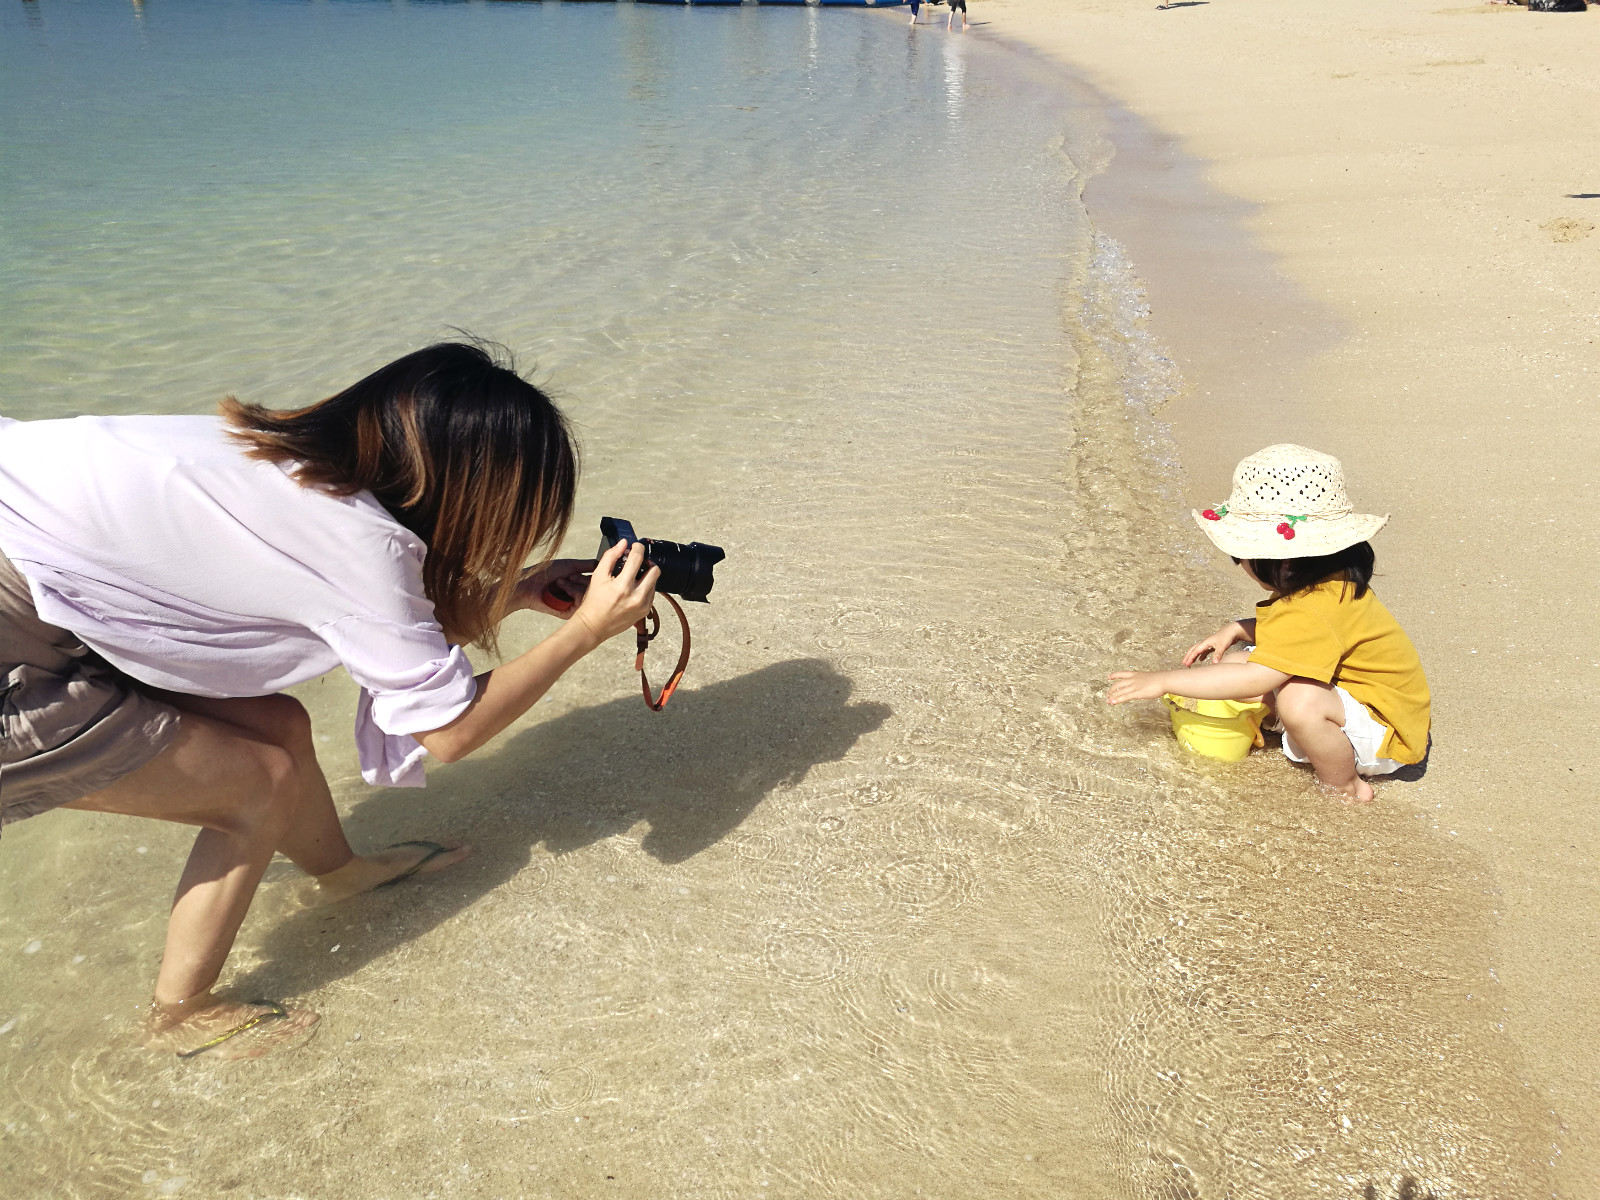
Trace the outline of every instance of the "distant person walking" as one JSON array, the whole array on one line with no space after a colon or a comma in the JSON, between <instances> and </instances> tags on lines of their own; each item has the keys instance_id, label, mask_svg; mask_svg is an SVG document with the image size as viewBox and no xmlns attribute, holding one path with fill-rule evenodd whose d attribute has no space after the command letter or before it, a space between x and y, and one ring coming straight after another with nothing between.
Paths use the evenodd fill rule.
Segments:
<instances>
[{"instance_id":1,"label":"distant person walking","mask_svg":"<svg viewBox=\"0 0 1600 1200\"><path fill-rule=\"evenodd\" d=\"M958 9L961 13L963 20L963 32L968 29L967 0L949 0L949 12L947 16L947 31L951 31L953 27L953 18Z\"/></svg>"}]
</instances>

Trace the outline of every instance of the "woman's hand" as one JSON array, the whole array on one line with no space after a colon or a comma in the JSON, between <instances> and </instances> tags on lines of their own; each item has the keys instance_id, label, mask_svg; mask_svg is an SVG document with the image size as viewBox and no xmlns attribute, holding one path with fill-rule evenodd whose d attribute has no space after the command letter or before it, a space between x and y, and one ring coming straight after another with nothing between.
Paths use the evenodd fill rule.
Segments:
<instances>
[{"instance_id":1,"label":"woman's hand","mask_svg":"<svg viewBox=\"0 0 1600 1200\"><path fill-rule=\"evenodd\" d=\"M644 620L654 603L656 584L661 570L653 565L641 576L645 547L639 542L628 544L618 541L596 563L581 603L574 614L577 622L587 628L598 645ZM616 570L620 560L621 571Z\"/></svg>"},{"instance_id":2,"label":"woman's hand","mask_svg":"<svg viewBox=\"0 0 1600 1200\"><path fill-rule=\"evenodd\" d=\"M1224 653L1234 644L1251 640L1252 631L1246 629L1241 621L1232 621L1212 635L1191 647L1183 657L1183 666L1190 667L1210 654L1214 662L1220 662Z\"/></svg>"},{"instance_id":3,"label":"woman's hand","mask_svg":"<svg viewBox=\"0 0 1600 1200\"><path fill-rule=\"evenodd\" d=\"M1159 698L1170 690L1166 672L1150 672L1120 671L1112 673L1109 677L1113 682L1107 693L1107 704L1116 705L1130 701Z\"/></svg>"},{"instance_id":4,"label":"woman's hand","mask_svg":"<svg viewBox=\"0 0 1600 1200\"><path fill-rule=\"evenodd\" d=\"M522 573L518 583L517 598L514 609L541 612L566 620L575 612L589 584L589 574L596 569L596 559L576 560L558 559L539 567L529 568ZM566 601L565 607L557 607L544 595L548 589L553 599Z\"/></svg>"},{"instance_id":5,"label":"woman's hand","mask_svg":"<svg viewBox=\"0 0 1600 1200\"><path fill-rule=\"evenodd\" d=\"M640 578L644 557L644 545L617 543L596 562L573 618L531 649L476 678L476 694L467 708L446 726L412 735L435 757L452 763L484 745L537 703L562 674L601 643L645 619L654 601L659 569L653 566Z\"/></svg>"}]
</instances>

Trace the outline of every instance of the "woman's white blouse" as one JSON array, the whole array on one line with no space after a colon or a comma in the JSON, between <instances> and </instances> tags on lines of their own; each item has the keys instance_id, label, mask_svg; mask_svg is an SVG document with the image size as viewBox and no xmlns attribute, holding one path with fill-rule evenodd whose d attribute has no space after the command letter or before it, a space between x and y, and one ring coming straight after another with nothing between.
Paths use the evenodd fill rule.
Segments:
<instances>
[{"instance_id":1,"label":"woman's white blouse","mask_svg":"<svg viewBox=\"0 0 1600 1200\"><path fill-rule=\"evenodd\" d=\"M364 778L375 785L423 786L423 749L411 734L441 727L460 715L476 695L473 670L462 650L447 643L422 584L423 544L367 493L340 498L297 484L283 467L246 458L217 417L137 416L21 422L0 418L0 547L28 580L42 620L69 630L114 665L145 684L208 697L265 696L343 665L362 690L354 730Z\"/></svg>"}]
</instances>

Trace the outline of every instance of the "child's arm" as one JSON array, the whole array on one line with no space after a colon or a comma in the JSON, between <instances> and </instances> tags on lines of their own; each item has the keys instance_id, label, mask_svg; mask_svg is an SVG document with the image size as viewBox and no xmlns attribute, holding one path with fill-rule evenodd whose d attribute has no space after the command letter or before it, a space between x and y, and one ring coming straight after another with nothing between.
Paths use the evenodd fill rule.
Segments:
<instances>
[{"instance_id":1,"label":"child's arm","mask_svg":"<svg viewBox=\"0 0 1600 1200\"><path fill-rule=\"evenodd\" d=\"M1234 644L1242 642L1254 643L1256 633L1256 621L1254 617L1230 622L1217 632L1190 648L1183 658L1184 667L1190 667L1210 653L1214 662L1220 662L1224 653Z\"/></svg>"},{"instance_id":2,"label":"child's arm","mask_svg":"<svg viewBox=\"0 0 1600 1200\"><path fill-rule=\"evenodd\" d=\"M1113 683L1107 694L1108 704L1115 705L1134 700L1157 698L1168 693L1199 699L1253 699L1277 688L1290 679L1290 675L1258 663L1244 662L1206 664L1181 670L1146 672L1121 671L1110 674Z\"/></svg>"}]
</instances>

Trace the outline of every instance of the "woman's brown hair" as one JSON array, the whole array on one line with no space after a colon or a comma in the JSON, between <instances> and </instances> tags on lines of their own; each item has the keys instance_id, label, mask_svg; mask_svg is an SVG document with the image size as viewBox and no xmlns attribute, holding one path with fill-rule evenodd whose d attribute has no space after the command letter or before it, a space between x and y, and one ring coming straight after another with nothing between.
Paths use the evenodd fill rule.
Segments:
<instances>
[{"instance_id":1,"label":"woman's brown hair","mask_svg":"<svg viewBox=\"0 0 1600 1200\"><path fill-rule=\"evenodd\" d=\"M367 490L428 547L423 568L424 589L448 638L494 649L497 628L514 598L520 568L541 546L551 555L564 537L573 506L578 470L577 453L565 418L545 394L496 358L503 350L483 344L439 343L402 357L324 401L298 410L275 411L227 397L220 410L250 457L288 465L299 483L345 496Z\"/></svg>"}]
</instances>

